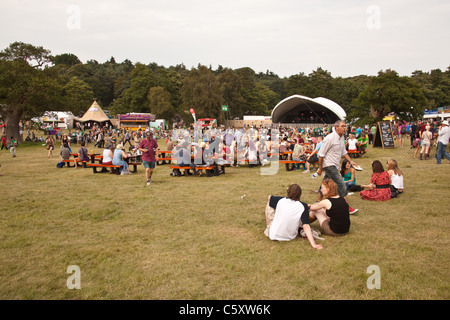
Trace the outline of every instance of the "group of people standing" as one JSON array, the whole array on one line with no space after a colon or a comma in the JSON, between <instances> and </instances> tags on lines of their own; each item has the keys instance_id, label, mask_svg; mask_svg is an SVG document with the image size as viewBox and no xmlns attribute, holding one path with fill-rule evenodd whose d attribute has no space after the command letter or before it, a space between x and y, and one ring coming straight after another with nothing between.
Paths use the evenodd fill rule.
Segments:
<instances>
[{"instance_id":1,"label":"group of people standing","mask_svg":"<svg viewBox=\"0 0 450 320\"><path fill-rule=\"evenodd\" d=\"M421 124L417 125L414 131L414 139L412 145L413 148L415 148L414 159L427 160L430 156L431 147L436 144L436 154L435 156L437 164L441 164L441 162L444 157L448 160L450 160L450 156L446 151L450 138L449 122L446 119L437 125L433 125L430 123L425 122ZM418 158L417 156L420 148L420 154Z\"/></svg>"},{"instance_id":2,"label":"group of people standing","mask_svg":"<svg viewBox=\"0 0 450 320\"><path fill-rule=\"evenodd\" d=\"M392 124L393 130L392 129L393 135L398 147L403 147L406 140L409 134L410 140L410 148L414 148L414 159L427 160L431 158L431 154L432 147L436 146L436 151L435 158L437 164L440 164L443 158L450 160L450 157L446 150L450 138L449 125L448 119L440 122L422 121L407 123L409 122L395 122Z\"/></svg>"}]
</instances>

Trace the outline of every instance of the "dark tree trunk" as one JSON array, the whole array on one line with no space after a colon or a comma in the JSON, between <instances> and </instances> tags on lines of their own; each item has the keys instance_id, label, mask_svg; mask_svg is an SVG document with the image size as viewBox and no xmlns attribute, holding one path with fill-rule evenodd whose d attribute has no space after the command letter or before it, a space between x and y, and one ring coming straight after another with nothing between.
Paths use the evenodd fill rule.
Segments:
<instances>
[{"instance_id":1,"label":"dark tree trunk","mask_svg":"<svg viewBox=\"0 0 450 320\"><path fill-rule=\"evenodd\" d=\"M20 134L19 122L20 122L23 112L23 107L21 106L11 106L3 112L3 119L5 120L6 128L6 137L9 142L12 136L18 143L22 143L23 142L23 138Z\"/></svg>"}]
</instances>

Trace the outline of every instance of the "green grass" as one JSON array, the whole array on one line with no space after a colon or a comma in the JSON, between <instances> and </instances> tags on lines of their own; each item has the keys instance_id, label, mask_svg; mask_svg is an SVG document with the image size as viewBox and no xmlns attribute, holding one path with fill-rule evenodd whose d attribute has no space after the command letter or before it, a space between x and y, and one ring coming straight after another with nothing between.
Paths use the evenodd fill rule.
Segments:
<instances>
[{"instance_id":1,"label":"green grass","mask_svg":"<svg viewBox=\"0 0 450 320\"><path fill-rule=\"evenodd\" d=\"M0 223L0 299L264 299L281 300L314 299L449 299L449 190L450 166L445 159L440 167L432 160L425 161L413 160L413 150L407 148L385 149L369 147L368 157L356 160L365 170L357 173L357 184L369 183L371 161L378 159L384 164L391 157L396 159L405 175L406 192L398 198L385 202L370 202L362 200L357 193L348 197L351 206L360 210L351 220L350 234L339 238L325 237L322 251L312 249L307 240L299 239L289 242L274 242L264 236L265 223L264 210L268 194L284 196L289 183L298 183L303 189L302 201L313 203L317 196L309 191L318 188L320 181L298 171L288 172L281 166L278 174L271 176L260 175L260 167L229 168L226 174L218 177L171 177L169 166L157 166L150 187L145 187L144 169L140 166L137 174L126 176L92 173L91 169L56 168L59 157L47 158L47 151L40 143L18 146L16 159L3 149L0 154L1 172ZM81 290L69 290L66 285L68 265L79 265L81 272ZM381 271L381 290L367 289L367 267L378 264Z\"/></svg>"}]
</instances>

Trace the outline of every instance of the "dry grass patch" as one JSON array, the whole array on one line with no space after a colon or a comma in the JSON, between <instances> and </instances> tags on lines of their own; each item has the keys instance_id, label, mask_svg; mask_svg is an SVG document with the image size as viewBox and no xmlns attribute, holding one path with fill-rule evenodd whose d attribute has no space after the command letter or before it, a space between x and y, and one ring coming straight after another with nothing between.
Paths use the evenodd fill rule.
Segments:
<instances>
[{"instance_id":1,"label":"dry grass patch","mask_svg":"<svg viewBox=\"0 0 450 320\"><path fill-rule=\"evenodd\" d=\"M365 170L357 173L357 184L369 183L371 173L370 164L375 158L385 163L391 157L395 158L405 173L407 193L386 203L364 201L356 194L349 196L350 206L361 209L351 220L351 232L342 238L325 237L323 251L312 250L307 240L299 239L289 242L272 242L263 233L265 226L264 210L268 194L285 195L288 184L297 183L303 188L302 201L313 203L317 196L309 191L317 189L321 180L299 172L286 172L282 165L277 175L261 176L259 167L228 168L226 174L218 177L171 177L169 166L157 166L150 187L146 187L143 168L136 174L128 176L93 174L91 169L56 168L57 158L48 159L42 145L19 146L16 159L3 151L0 156L2 197L0 204L0 282L0 297L4 299L272 299L276 300L319 299L450 299L448 266L449 256L449 225L448 204L450 164L435 165L433 160L421 161L412 159L413 151L407 148L388 150L369 148L368 157L356 160ZM69 290L66 286L68 265L78 265L81 270L81 290ZM365 272L370 265L379 265L381 272L381 290L369 290L365 284L369 275Z\"/></svg>"}]
</instances>

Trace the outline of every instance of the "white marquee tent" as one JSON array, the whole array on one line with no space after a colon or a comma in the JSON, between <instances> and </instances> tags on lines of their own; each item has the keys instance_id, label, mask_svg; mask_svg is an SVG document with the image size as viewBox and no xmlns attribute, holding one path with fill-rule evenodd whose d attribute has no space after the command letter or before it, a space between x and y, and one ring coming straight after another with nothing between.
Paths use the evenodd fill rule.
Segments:
<instances>
[{"instance_id":1,"label":"white marquee tent","mask_svg":"<svg viewBox=\"0 0 450 320\"><path fill-rule=\"evenodd\" d=\"M315 98L313 99L305 96L297 95L293 95L286 98L277 104L272 111L272 123L294 123L311 122L326 123L330 124L335 122L338 120L344 120L346 116L346 113L341 106L331 100L321 97Z\"/></svg>"}]
</instances>

